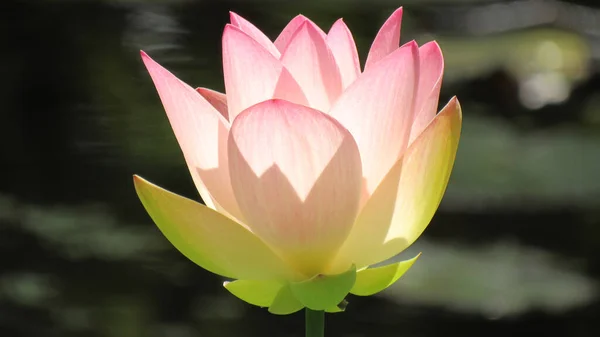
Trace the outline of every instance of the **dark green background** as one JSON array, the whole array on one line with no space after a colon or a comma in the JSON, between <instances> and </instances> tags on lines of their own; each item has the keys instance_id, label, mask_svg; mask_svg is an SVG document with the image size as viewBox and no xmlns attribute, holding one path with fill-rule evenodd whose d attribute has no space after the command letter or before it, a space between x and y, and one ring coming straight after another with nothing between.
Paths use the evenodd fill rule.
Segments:
<instances>
[{"instance_id":1,"label":"dark green background","mask_svg":"<svg viewBox=\"0 0 600 337\"><path fill-rule=\"evenodd\" d=\"M464 110L463 134L451 183L437 215L423 237L402 258L423 250L423 256L399 283L375 298L351 298L347 313L327 316L328 336L505 336L523 334L546 336L596 336L600 335L598 285L600 274L600 79L597 68L600 54L600 10L589 2L517 1L397 1L320 0L290 1L1 1L0 10L0 337L88 336L93 337L302 336L302 314L278 317L234 299L221 286L222 279L193 265L168 244L149 219L133 191L131 176L135 173L182 195L198 198L151 81L138 56L140 48L192 85L223 89L220 49L221 33L231 9L250 20L274 38L292 16L302 12L326 29L341 16L354 33L363 63L372 39L389 14L402 3L405 7L402 40L438 40L445 54L446 70L441 103L458 94Z\"/></svg>"}]
</instances>

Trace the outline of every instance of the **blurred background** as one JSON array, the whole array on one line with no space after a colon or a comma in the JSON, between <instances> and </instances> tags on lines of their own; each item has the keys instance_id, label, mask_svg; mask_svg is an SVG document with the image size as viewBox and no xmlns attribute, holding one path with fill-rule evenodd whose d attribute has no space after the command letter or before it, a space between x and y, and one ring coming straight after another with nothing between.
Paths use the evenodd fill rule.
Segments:
<instances>
[{"instance_id":1,"label":"blurred background","mask_svg":"<svg viewBox=\"0 0 600 337\"><path fill-rule=\"evenodd\" d=\"M599 336L600 324L600 4L596 1L366 0L240 1L2 0L0 8L0 337L88 336L92 337L303 336L303 314L279 317L235 299L221 287L222 279L205 271L184 258L165 240L146 214L134 192L131 179L134 172L178 194L198 198L154 87L138 56L141 48L189 84L224 90L219 42L230 9L249 19L274 39L290 18L302 12L326 30L341 16L354 33L362 62L379 27L396 7L405 5L402 42L438 40L445 54L446 68L441 103L458 94L464 109L463 134L450 185L437 215L422 238L400 258L424 252L417 264L394 286L377 296L366 298L350 297L347 312L327 317L327 336L504 336L523 333L551 336Z\"/></svg>"}]
</instances>

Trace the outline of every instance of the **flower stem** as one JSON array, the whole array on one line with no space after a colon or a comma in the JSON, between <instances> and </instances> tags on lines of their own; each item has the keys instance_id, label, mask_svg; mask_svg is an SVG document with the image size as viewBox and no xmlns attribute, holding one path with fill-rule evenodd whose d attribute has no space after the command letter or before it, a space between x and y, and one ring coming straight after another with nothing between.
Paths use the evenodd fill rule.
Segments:
<instances>
[{"instance_id":1,"label":"flower stem","mask_svg":"<svg viewBox=\"0 0 600 337\"><path fill-rule=\"evenodd\" d=\"M306 323L306 337L324 337L324 319L325 311L317 311L306 308L306 313L305 317Z\"/></svg>"}]
</instances>

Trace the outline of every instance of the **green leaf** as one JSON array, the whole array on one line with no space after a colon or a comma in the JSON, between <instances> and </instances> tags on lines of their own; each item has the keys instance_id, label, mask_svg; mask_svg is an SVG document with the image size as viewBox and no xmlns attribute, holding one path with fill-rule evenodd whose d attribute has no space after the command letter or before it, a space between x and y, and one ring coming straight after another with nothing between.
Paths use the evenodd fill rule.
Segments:
<instances>
[{"instance_id":1,"label":"green leaf","mask_svg":"<svg viewBox=\"0 0 600 337\"><path fill-rule=\"evenodd\" d=\"M305 306L313 310L322 310L331 309L341 303L354 285L356 278L356 269L354 265L347 271L337 275L318 275L306 281L295 283L290 283L291 290L297 299Z\"/></svg>"},{"instance_id":2,"label":"green leaf","mask_svg":"<svg viewBox=\"0 0 600 337\"><path fill-rule=\"evenodd\" d=\"M397 263L375 268L368 268L357 272L356 281L350 292L355 295L362 296L369 296L384 290L395 282L411 267L420 255L420 254L409 260L401 261Z\"/></svg>"}]
</instances>

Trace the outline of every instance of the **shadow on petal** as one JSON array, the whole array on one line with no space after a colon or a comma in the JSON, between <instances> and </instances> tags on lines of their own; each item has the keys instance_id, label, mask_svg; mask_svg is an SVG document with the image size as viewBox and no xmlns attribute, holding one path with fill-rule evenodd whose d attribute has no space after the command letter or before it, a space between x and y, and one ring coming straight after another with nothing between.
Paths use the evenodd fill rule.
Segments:
<instances>
[{"instance_id":1,"label":"shadow on petal","mask_svg":"<svg viewBox=\"0 0 600 337\"><path fill-rule=\"evenodd\" d=\"M193 167L198 174L212 199L215 209L243 223L243 219L233 192L229 178L229 169L227 153L227 138L230 130L223 124L219 124L218 129L218 152L217 156L218 160L215 167L206 169L199 167Z\"/></svg>"},{"instance_id":2,"label":"shadow on petal","mask_svg":"<svg viewBox=\"0 0 600 337\"><path fill-rule=\"evenodd\" d=\"M241 172L236 179L232 176L233 189L245 218L250 229L278 252L307 277L311 277L323 271L323 267L328 264L333 256L346 239L356 218L360 196L361 184L360 166L357 161L354 165L358 167L350 168L354 163L348 157L348 147L357 148L352 138L346 137L313 183L299 182L309 187L307 193L300 187L294 187L292 181L297 181L300 177L288 177L275 163L260 175L256 173L239 151L235 142L230 142L230 153L241 160L236 160L236 171Z\"/></svg>"}]
</instances>

